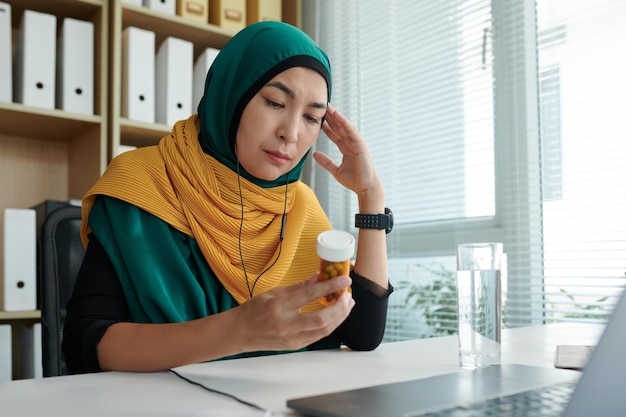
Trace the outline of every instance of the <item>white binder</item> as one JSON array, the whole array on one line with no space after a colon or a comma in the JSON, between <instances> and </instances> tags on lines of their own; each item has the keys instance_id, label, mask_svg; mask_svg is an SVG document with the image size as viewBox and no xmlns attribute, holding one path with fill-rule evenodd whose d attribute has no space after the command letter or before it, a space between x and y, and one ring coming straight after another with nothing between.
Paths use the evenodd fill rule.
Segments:
<instances>
[{"instance_id":1,"label":"white binder","mask_svg":"<svg viewBox=\"0 0 626 417\"><path fill-rule=\"evenodd\" d=\"M142 0L122 0L123 3L126 3L138 6L142 6Z\"/></svg>"},{"instance_id":2,"label":"white binder","mask_svg":"<svg viewBox=\"0 0 626 417\"><path fill-rule=\"evenodd\" d=\"M65 18L62 22L59 35L57 53L57 74L56 97L56 107L65 111L92 115L94 111L94 23L70 18Z\"/></svg>"},{"instance_id":3,"label":"white binder","mask_svg":"<svg viewBox=\"0 0 626 417\"><path fill-rule=\"evenodd\" d=\"M36 212L32 209L24 209L6 208L4 212L4 263L3 300L4 310L9 311L36 310L37 289L36 268L37 261L36 256Z\"/></svg>"},{"instance_id":4,"label":"white binder","mask_svg":"<svg viewBox=\"0 0 626 417\"><path fill-rule=\"evenodd\" d=\"M156 122L172 126L176 121L188 118L193 112L191 108L192 94L193 50L193 44L188 41L168 36L162 43L156 56Z\"/></svg>"},{"instance_id":5,"label":"white binder","mask_svg":"<svg viewBox=\"0 0 626 417\"><path fill-rule=\"evenodd\" d=\"M56 38L56 16L30 10L25 10L20 24L15 56L14 69L14 101L26 105L53 109L55 102L55 72Z\"/></svg>"},{"instance_id":6,"label":"white binder","mask_svg":"<svg viewBox=\"0 0 626 417\"><path fill-rule=\"evenodd\" d=\"M30 379L33 378L43 378L42 345L42 333L41 323L35 323L31 326L21 326L21 343L22 372L22 378Z\"/></svg>"},{"instance_id":7,"label":"white binder","mask_svg":"<svg viewBox=\"0 0 626 417\"><path fill-rule=\"evenodd\" d=\"M123 32L123 50L122 99L122 116L132 120L155 123L155 32L133 27L128 27Z\"/></svg>"},{"instance_id":8,"label":"white binder","mask_svg":"<svg viewBox=\"0 0 626 417\"><path fill-rule=\"evenodd\" d=\"M2 324L4 325L0 325L0 382L12 381L12 335L11 326L7 324Z\"/></svg>"},{"instance_id":9,"label":"white binder","mask_svg":"<svg viewBox=\"0 0 626 417\"><path fill-rule=\"evenodd\" d=\"M0 1L0 102L11 102L13 99L12 83L13 85L12 74L12 58L11 5Z\"/></svg>"},{"instance_id":10,"label":"white binder","mask_svg":"<svg viewBox=\"0 0 626 417\"><path fill-rule=\"evenodd\" d=\"M192 113L196 113L198 110L198 106L200 101L203 96L204 92L206 77L209 69L219 52L219 49L209 47L204 50L195 62L193 72L193 86L192 109Z\"/></svg>"},{"instance_id":11,"label":"white binder","mask_svg":"<svg viewBox=\"0 0 626 417\"><path fill-rule=\"evenodd\" d=\"M143 5L153 10L158 11L164 13L175 15L176 11L176 0L143 0Z\"/></svg>"}]
</instances>

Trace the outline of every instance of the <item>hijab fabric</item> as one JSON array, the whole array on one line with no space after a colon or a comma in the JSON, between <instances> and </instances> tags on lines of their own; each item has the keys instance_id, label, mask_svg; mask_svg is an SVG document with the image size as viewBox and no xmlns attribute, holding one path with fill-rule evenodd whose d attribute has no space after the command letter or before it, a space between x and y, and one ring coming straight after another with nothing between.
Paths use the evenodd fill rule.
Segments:
<instances>
[{"instance_id":1,"label":"hijab fabric","mask_svg":"<svg viewBox=\"0 0 626 417\"><path fill-rule=\"evenodd\" d=\"M327 55L302 31L285 23L268 21L256 23L245 28L232 38L219 53L208 72L205 85L205 93L198 106L198 112L200 119L200 141L203 149L231 169L236 170L236 157L234 151L234 143L239 120L245 106L261 87L277 74L291 67L302 66L318 71L325 79L328 89L328 102L331 94L331 70ZM299 179L305 157L293 170L274 181L264 181L253 177L244 171L243 175L249 180L260 186L269 187L285 184L287 180L292 181Z\"/></svg>"},{"instance_id":2,"label":"hijab fabric","mask_svg":"<svg viewBox=\"0 0 626 417\"><path fill-rule=\"evenodd\" d=\"M247 27L236 35L218 55L207 76L204 96L199 105L198 114L176 123L172 131L155 146L144 147L115 157L101 178L84 196L81 236L86 245L90 231L99 239L113 263L123 288L134 320L145 322L172 322L194 319L213 312L205 306L213 296L206 282L217 279L228 293L240 304L250 298L249 288L254 285L254 296L278 286L289 285L306 280L317 271L316 238L319 233L330 228L330 224L311 189L299 181L303 160L293 170L274 181L260 180L243 171L239 177L234 149L234 139L243 108L267 81L280 72L294 66L305 66L316 70L326 78L330 98L330 67L326 56L306 34L288 24L277 22L262 22ZM179 273L187 268L188 257L167 255L162 242L173 237L158 238L169 230L155 225L155 218L190 238L199 249L209 268L195 268L192 274ZM123 203L106 205L96 203L99 196L113 197ZM311 311L323 307L316 301L302 310ZM284 212L287 217L282 245L280 239ZM241 198L244 203L244 222L241 221Z\"/></svg>"}]
</instances>

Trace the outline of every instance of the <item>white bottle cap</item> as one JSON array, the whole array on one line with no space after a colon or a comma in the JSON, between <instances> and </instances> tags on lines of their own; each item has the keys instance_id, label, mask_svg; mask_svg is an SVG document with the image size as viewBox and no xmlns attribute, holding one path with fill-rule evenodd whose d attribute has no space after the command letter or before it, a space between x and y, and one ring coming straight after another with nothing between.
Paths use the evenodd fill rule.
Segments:
<instances>
[{"instance_id":1,"label":"white bottle cap","mask_svg":"<svg viewBox=\"0 0 626 417\"><path fill-rule=\"evenodd\" d=\"M352 234L344 231L336 230L329 230L319 234L317 240L317 253L319 257L325 260L333 262L341 262L349 259L353 256L355 247L355 240Z\"/></svg>"}]
</instances>

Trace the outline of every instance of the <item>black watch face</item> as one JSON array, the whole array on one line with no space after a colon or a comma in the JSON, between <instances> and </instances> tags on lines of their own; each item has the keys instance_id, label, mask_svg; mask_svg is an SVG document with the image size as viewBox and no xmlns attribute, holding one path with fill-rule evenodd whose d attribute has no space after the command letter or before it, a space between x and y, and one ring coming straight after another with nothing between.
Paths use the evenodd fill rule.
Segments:
<instances>
[{"instance_id":1,"label":"black watch face","mask_svg":"<svg viewBox=\"0 0 626 417\"><path fill-rule=\"evenodd\" d=\"M389 208L385 208L385 214L387 214L387 218L388 222L386 229L386 233L388 234L393 228L394 223L394 219L392 211Z\"/></svg>"}]
</instances>

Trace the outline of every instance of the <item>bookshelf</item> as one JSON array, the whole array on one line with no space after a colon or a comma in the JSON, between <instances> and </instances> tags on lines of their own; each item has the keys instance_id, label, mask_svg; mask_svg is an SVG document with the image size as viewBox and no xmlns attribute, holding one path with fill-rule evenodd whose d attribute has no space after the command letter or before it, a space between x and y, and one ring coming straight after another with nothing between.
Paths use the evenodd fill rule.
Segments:
<instances>
[{"instance_id":1,"label":"bookshelf","mask_svg":"<svg viewBox=\"0 0 626 417\"><path fill-rule=\"evenodd\" d=\"M0 0L11 6L11 28L13 47L15 51L21 18L25 10L32 10L57 16L57 29L61 20L66 17L92 22L94 26L94 115L75 114L58 109L45 109L12 102L0 102L0 214L7 208L24 208L33 207L46 200L79 200L104 171L113 156L117 154L120 145L145 146L156 144L159 139L170 132L171 126L134 121L121 116L122 74L122 31L130 25L155 32L157 48L166 37L173 36L190 41L194 46L194 61L206 47L221 48L235 33L212 24L199 22L137 6L118 0ZM0 323L13 325L15 336L20 326L30 327L41 320L41 311L3 311L0 302ZM282 0L283 21L300 26L301 0ZM19 361L14 352L14 378L20 378ZM3 265L4 241L0 238L0 265ZM4 216L0 215L0 237L4 234ZM0 267L0 283L4 278ZM0 284L0 300L3 296Z\"/></svg>"}]
</instances>

